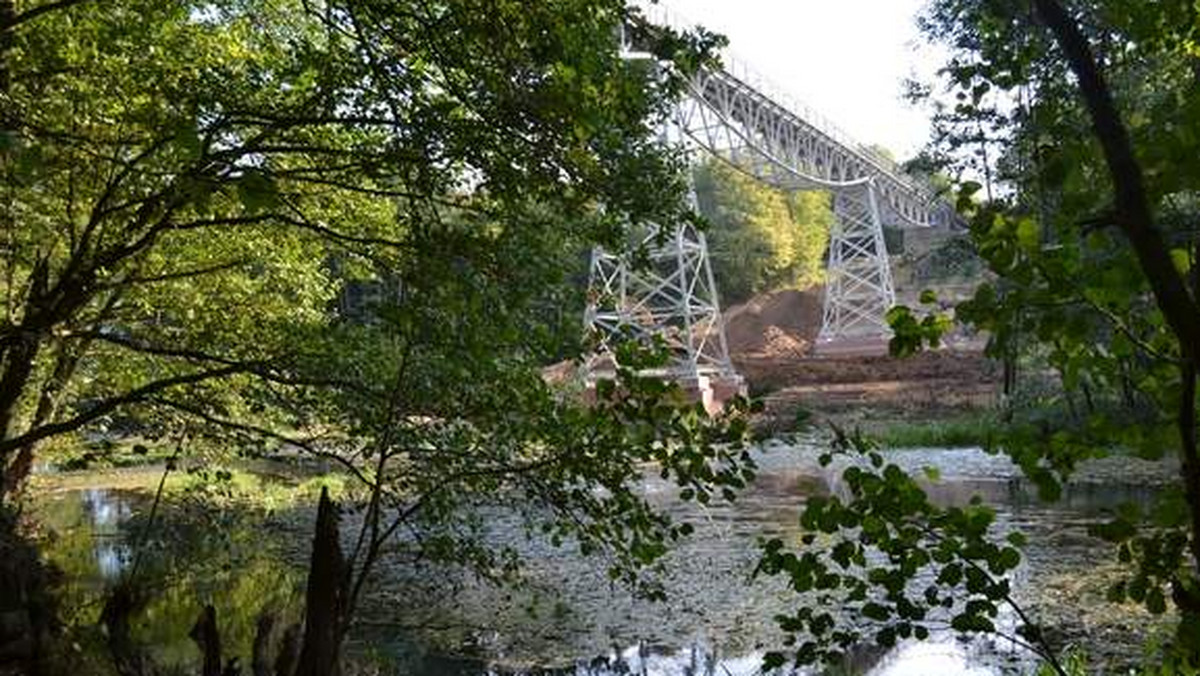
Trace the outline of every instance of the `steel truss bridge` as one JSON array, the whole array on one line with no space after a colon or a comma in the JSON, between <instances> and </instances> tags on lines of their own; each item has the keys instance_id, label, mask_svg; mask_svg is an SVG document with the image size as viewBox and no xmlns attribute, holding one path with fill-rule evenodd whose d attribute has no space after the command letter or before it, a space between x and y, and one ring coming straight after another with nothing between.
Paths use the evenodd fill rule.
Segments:
<instances>
[{"instance_id":1,"label":"steel truss bridge","mask_svg":"<svg viewBox=\"0 0 1200 676\"><path fill-rule=\"evenodd\" d=\"M824 190L832 194L835 219L830 234L823 321L817 345L881 340L890 334L884 315L896 302L882 227L949 228L956 218L952 206L938 198L925 182L905 173L894 162L856 142L824 118L788 96L746 66L726 56L721 69L704 69L694 77L663 132L667 141L681 146L693 154L716 156L766 184L784 190ZM736 378L726 344L720 307L703 234L686 225L646 233L642 242L648 260L635 265L624 255L596 249L591 258L586 326L598 340L598 350L587 366L589 376L610 372L614 362L611 348L618 336L659 336L677 357L665 375L689 381L707 377ZM684 30L693 27L657 4L639 3L646 24ZM627 58L653 58L626 49Z\"/></svg>"}]
</instances>

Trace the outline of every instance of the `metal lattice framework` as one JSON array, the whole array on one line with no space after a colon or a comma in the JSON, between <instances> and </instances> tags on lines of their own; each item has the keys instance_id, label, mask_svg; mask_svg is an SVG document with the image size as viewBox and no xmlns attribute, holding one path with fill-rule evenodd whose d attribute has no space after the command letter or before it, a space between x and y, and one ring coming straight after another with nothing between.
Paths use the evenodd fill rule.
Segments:
<instances>
[{"instance_id":1,"label":"metal lattice framework","mask_svg":"<svg viewBox=\"0 0 1200 676\"><path fill-rule=\"evenodd\" d=\"M617 336L643 340L659 337L677 358L664 375L680 378L707 376L735 377L725 340L722 318L704 236L688 225L674 229L673 236L663 239L658 231L649 232L641 242L647 260L633 266L626 256L612 254L598 248L593 251L589 275L589 302L584 323L601 341L588 367L589 372L606 372L612 368L611 339Z\"/></svg>"},{"instance_id":2,"label":"metal lattice framework","mask_svg":"<svg viewBox=\"0 0 1200 676\"><path fill-rule=\"evenodd\" d=\"M847 186L834 191L834 221L831 230L822 328L818 340L828 342L846 338L875 337L888 334L885 314L896 303L888 256L883 236L878 198L873 181L866 179L856 186Z\"/></svg>"},{"instance_id":3,"label":"metal lattice framework","mask_svg":"<svg viewBox=\"0 0 1200 676\"><path fill-rule=\"evenodd\" d=\"M672 126L682 135L676 141L692 144L728 161L741 170L770 185L785 190L837 190L854 187L870 178L878 195L885 223L904 227L947 227L954 215L950 206L938 200L924 183L906 174L890 160L849 140L845 134L797 103L787 104L783 94L765 95L759 85L749 84L727 71L701 71L692 81L688 96L677 104ZM726 67L747 73L737 62L727 61Z\"/></svg>"},{"instance_id":4,"label":"metal lattice framework","mask_svg":"<svg viewBox=\"0 0 1200 676\"><path fill-rule=\"evenodd\" d=\"M957 218L952 208L921 181L904 173L893 161L857 143L823 117L787 95L740 62L727 56L721 69L703 69L694 78L664 131L669 142L716 156L769 185L786 190L824 190L832 193L835 218L830 237L826 292L820 340L828 342L888 336L885 314L896 301L882 227L949 227ZM664 334L680 354L679 369L693 376L707 368L731 372L715 288L707 271L702 285L676 284L685 264L708 271L707 253L702 235L682 227L654 253L655 266L677 260L681 272L662 270L644 273L622 260L599 251L592 256L592 301L587 314L588 327L603 337L635 322L639 332ZM686 29L692 27L658 4L639 3L647 24ZM669 298L675 310L643 311ZM692 307L709 313L703 321L679 321L694 316Z\"/></svg>"}]
</instances>

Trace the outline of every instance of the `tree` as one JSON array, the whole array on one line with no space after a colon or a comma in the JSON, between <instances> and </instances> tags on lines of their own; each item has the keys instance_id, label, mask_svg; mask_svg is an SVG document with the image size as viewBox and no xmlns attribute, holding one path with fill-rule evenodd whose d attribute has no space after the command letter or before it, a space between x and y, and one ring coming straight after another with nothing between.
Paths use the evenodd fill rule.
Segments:
<instances>
[{"instance_id":1,"label":"tree","mask_svg":"<svg viewBox=\"0 0 1200 676\"><path fill-rule=\"evenodd\" d=\"M1196 352L1200 342L1200 305L1198 301L1196 209L1192 189L1198 168L1191 155L1195 147L1195 40L1200 24L1194 5L1167 2L1149 12L1138 4L1110 2L1069 6L1041 0L1033 4L1037 29L1011 32L988 28L1012 14L942 3L933 19L960 50L973 40L978 61L954 63L950 73L964 90L1027 88L1029 102L1006 121L985 108L976 113L1012 134L1001 163L1019 191L1012 199L986 204L975 213L973 231L985 258L1005 282L998 291L986 286L958 314L995 334L996 349L1019 333L1030 333L1048 352L1049 364L1061 373L1064 400L1073 411L1065 428L1031 435L1028 429L1014 434L1010 452L1051 496L1078 461L1118 445L1154 458L1176 452L1180 460L1179 491L1163 499L1154 520L1140 536L1129 519L1112 524L1102 532L1120 543L1121 559L1135 562L1129 580L1111 590L1114 600L1129 597L1160 614L1171 597L1181 614L1179 645L1192 656L1200 650L1196 621L1200 572L1200 462L1196 438Z\"/></svg>"},{"instance_id":2,"label":"tree","mask_svg":"<svg viewBox=\"0 0 1200 676\"><path fill-rule=\"evenodd\" d=\"M666 65L663 78L621 58L614 36L631 11L619 0L568 0L529 4L504 0L269 2L255 0L71 2L0 3L3 276L0 280L0 498L18 489L44 441L122 423L153 435L186 423L192 432L244 451L284 443L331 460L360 482L360 530L320 595L333 615L322 634L336 652L375 563L407 531L400 555L469 565L485 576L504 578L517 568L511 553L485 547L470 508L484 501L518 503L536 527L611 557L613 576L654 593L638 572L688 530L657 513L633 488L651 460L696 500L743 485L752 468L738 442L746 428L732 419L712 420L684 402L663 406L673 390L628 373L601 406L584 410L543 383L539 369L552 358L580 347L564 279L588 245L619 246L629 228L687 217L680 158L659 144L654 130L691 71L708 60L720 40L706 33L651 32L646 44ZM350 281L383 290L364 312L339 317L336 299ZM323 521L323 542L337 523L335 509Z\"/></svg>"},{"instance_id":3,"label":"tree","mask_svg":"<svg viewBox=\"0 0 1200 676\"><path fill-rule=\"evenodd\" d=\"M1003 188L978 199L979 183L963 183L958 206L969 218L977 249L998 278L956 309L958 318L990 333L989 353L1002 357L1024 351L1059 374L1059 391L1040 399L1006 401L1006 425L992 442L1014 459L1047 499L1054 499L1079 462L1109 452L1130 452L1156 459L1175 453L1180 460L1179 482L1145 515L1132 508L1096 532L1117 542L1119 560L1129 565L1128 576L1109 591L1112 601L1133 600L1157 615L1173 604L1181 615L1175 648L1193 661L1200 652L1200 457L1197 452L1196 367L1200 338L1200 282L1196 198L1198 97L1197 8L1190 2L1138 3L1120 1L1007 3L943 0L932 3L923 26L953 50L944 73L954 104L941 110L942 158L963 163L984 161L990 168L986 176ZM825 521L881 514L889 525L882 543L892 546L921 524L937 523L941 515L924 513L919 500L888 504L881 499L903 489L904 479L894 475L879 494L866 482L850 506L837 504ZM998 595L979 603L968 595L957 629L993 629L977 618L1006 597L994 576L1007 570L1013 554L982 544L933 562L960 567L962 555L990 573L967 592ZM920 320L909 308L893 310L894 350L906 354L939 337L948 322L932 315ZM893 604L872 612L890 622L916 619ZM901 545L908 556L929 545L928 530ZM1023 639L1036 644L1041 634L1032 618L1023 618ZM893 558L889 572L911 578L910 571ZM964 158L959 151L982 149Z\"/></svg>"},{"instance_id":4,"label":"tree","mask_svg":"<svg viewBox=\"0 0 1200 676\"><path fill-rule=\"evenodd\" d=\"M693 172L699 210L708 222L707 236L715 278L727 302L739 302L758 292L784 287L805 287L823 281L825 251L833 217L827 193L811 191L786 193L762 184L722 160L713 158L699 165Z\"/></svg>"},{"instance_id":5,"label":"tree","mask_svg":"<svg viewBox=\"0 0 1200 676\"><path fill-rule=\"evenodd\" d=\"M328 307L340 283L331 261L360 270L419 254L427 228L447 211L487 216L457 220L465 238L471 229L562 228L558 241L617 240L624 223L682 214L676 164L655 142L645 121L660 115L679 78L657 83L617 57L608 34L624 16L623 4L564 3L521 17L500 34L490 20L513 8L489 3L425 4L385 11L369 3L314 5L179 2L113 6L84 2L53 2L4 12L4 322L0 329L0 451L8 490L23 478L37 443L179 388L219 389L227 396L247 383L292 386L301 330L328 328ZM663 39L664 57L688 51L690 43ZM561 216L554 222L526 214L534 202ZM598 199L606 205L605 217L586 217Z\"/></svg>"}]
</instances>

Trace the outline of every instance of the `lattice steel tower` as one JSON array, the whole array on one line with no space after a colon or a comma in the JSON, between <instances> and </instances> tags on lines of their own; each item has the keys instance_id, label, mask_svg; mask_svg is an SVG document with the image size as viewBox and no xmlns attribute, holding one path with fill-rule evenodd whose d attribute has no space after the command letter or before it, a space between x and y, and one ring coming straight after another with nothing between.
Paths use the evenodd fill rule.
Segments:
<instances>
[{"instance_id":1,"label":"lattice steel tower","mask_svg":"<svg viewBox=\"0 0 1200 676\"><path fill-rule=\"evenodd\" d=\"M598 343L585 368L589 379L608 376L616 366L615 341L632 338L642 340L661 339L672 355L671 363L662 369L662 375L701 389L710 389L709 379L718 379L740 388L741 381L730 361L721 310L704 235L689 224L648 226L630 251L615 254L598 247L592 251L589 273L588 305L585 314L585 327ZM634 51L624 33L620 36L623 59L654 61L653 55ZM669 122L661 129L663 143L683 142L682 131ZM635 251L645 258L634 264L629 255ZM693 191L689 196L692 207L697 207Z\"/></svg>"},{"instance_id":2,"label":"lattice steel tower","mask_svg":"<svg viewBox=\"0 0 1200 676\"><path fill-rule=\"evenodd\" d=\"M664 234L655 229L644 235L640 244L647 254L644 262L635 265L626 254L613 254L599 248L593 249L589 274L589 295L584 324L599 343L587 366L590 375L607 375L614 366L613 340L662 338L674 358L661 375L685 381L698 381L703 377L737 378L728 354L721 311L704 236L689 225L681 225Z\"/></svg>"},{"instance_id":3,"label":"lattice steel tower","mask_svg":"<svg viewBox=\"0 0 1200 676\"><path fill-rule=\"evenodd\" d=\"M886 312L895 304L895 295L877 193L872 179L866 179L855 185L847 185L833 190L834 223L831 227L822 325L818 340L826 343L844 339L884 337L891 332L885 321Z\"/></svg>"}]
</instances>

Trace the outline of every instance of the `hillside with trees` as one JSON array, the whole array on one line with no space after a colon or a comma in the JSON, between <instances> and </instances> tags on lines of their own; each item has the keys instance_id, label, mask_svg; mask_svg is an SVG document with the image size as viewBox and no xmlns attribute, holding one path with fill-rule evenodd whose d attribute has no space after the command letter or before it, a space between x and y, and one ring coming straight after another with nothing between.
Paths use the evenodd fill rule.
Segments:
<instances>
[{"instance_id":1,"label":"hillside with trees","mask_svg":"<svg viewBox=\"0 0 1200 676\"><path fill-rule=\"evenodd\" d=\"M725 303L730 305L742 302L758 293L784 288L802 289L821 284L824 278L825 255L832 218L830 195L820 191L784 192L764 185L720 159L714 158L700 163L694 170L694 187L699 211L707 223L706 233L714 273Z\"/></svg>"}]
</instances>

